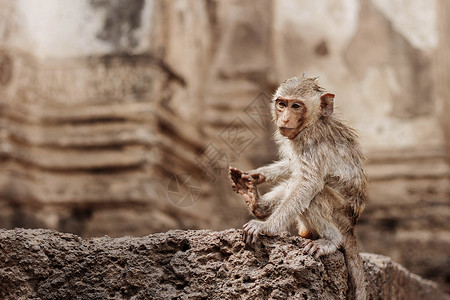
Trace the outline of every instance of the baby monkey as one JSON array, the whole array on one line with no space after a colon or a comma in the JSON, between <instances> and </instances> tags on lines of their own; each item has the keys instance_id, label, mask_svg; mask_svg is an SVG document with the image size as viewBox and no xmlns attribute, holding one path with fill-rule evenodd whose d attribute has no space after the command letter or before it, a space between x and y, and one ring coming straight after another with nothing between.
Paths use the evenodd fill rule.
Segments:
<instances>
[{"instance_id":1,"label":"baby monkey","mask_svg":"<svg viewBox=\"0 0 450 300\"><path fill-rule=\"evenodd\" d=\"M362 259L359 255L355 232L355 226L365 206L367 178L364 168L365 158L358 143L356 132L343 123L333 112L334 94L328 93L316 83L316 78L308 78L304 76L291 78L282 83L276 91L273 98L272 115L277 128L274 137L278 147L280 160L273 164L245 172L230 167L230 174L234 190L241 195L249 209L257 219L249 222L243 226L244 238L247 243L255 243L259 234L274 235L286 230L295 222L300 236L307 239L303 251L317 258L334 252L340 247L344 252L349 275L350 289L348 299L366 299ZM266 182L276 184L271 191L261 196L257 193L257 185Z\"/></svg>"}]
</instances>

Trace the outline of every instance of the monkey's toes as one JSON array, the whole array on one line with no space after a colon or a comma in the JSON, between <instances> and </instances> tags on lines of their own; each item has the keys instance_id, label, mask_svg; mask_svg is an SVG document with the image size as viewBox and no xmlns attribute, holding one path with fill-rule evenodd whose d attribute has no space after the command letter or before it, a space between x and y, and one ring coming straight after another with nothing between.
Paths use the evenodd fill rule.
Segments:
<instances>
[{"instance_id":1,"label":"monkey's toes","mask_svg":"<svg viewBox=\"0 0 450 300\"><path fill-rule=\"evenodd\" d=\"M309 240L303 243L304 247L302 251L302 252L306 254L307 253L308 253L310 249L311 249L313 245L312 246L312 242L313 241Z\"/></svg>"},{"instance_id":2,"label":"monkey's toes","mask_svg":"<svg viewBox=\"0 0 450 300\"><path fill-rule=\"evenodd\" d=\"M305 247L303 249L303 253L308 254L316 259L317 259L324 254L324 251L320 245L311 240L308 241L304 243Z\"/></svg>"}]
</instances>

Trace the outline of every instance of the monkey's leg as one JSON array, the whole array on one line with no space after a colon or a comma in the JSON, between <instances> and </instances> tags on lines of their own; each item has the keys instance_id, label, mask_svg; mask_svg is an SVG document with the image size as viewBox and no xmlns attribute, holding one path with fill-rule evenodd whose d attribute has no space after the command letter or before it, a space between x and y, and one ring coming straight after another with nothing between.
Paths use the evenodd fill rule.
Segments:
<instances>
[{"instance_id":1,"label":"monkey's leg","mask_svg":"<svg viewBox=\"0 0 450 300\"><path fill-rule=\"evenodd\" d=\"M306 239L313 239L317 236L316 235L315 236L313 230L311 227L308 223L306 219L300 216L298 216L297 219L297 228L299 236Z\"/></svg>"},{"instance_id":2,"label":"monkey's leg","mask_svg":"<svg viewBox=\"0 0 450 300\"><path fill-rule=\"evenodd\" d=\"M276 208L284 197L286 197L286 188L284 184L280 184L271 191L265 194L261 197L257 199L257 204L256 209L252 212L257 218L262 219L266 218L271 215ZM261 231L260 225L265 223L262 221L256 220L252 220L243 226L244 234L244 241L251 244L255 243L260 233L272 235L265 231Z\"/></svg>"},{"instance_id":3,"label":"monkey's leg","mask_svg":"<svg viewBox=\"0 0 450 300\"><path fill-rule=\"evenodd\" d=\"M334 222L332 216L326 213L324 207L322 207L324 201L326 200L319 196L310 203L311 204L309 208L305 213L305 218L320 238L319 239L313 240L309 240L305 242L303 252L313 256L317 259L321 256L333 253L342 245L344 237Z\"/></svg>"}]
</instances>

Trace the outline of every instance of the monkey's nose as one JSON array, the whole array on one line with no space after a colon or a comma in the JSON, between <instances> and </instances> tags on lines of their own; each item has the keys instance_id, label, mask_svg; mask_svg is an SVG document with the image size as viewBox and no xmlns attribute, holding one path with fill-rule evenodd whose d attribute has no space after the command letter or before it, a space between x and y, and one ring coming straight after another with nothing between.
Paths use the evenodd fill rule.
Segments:
<instances>
[{"instance_id":1,"label":"monkey's nose","mask_svg":"<svg viewBox=\"0 0 450 300\"><path fill-rule=\"evenodd\" d=\"M280 127L286 127L289 122L289 119L279 118L277 122L277 126Z\"/></svg>"}]
</instances>

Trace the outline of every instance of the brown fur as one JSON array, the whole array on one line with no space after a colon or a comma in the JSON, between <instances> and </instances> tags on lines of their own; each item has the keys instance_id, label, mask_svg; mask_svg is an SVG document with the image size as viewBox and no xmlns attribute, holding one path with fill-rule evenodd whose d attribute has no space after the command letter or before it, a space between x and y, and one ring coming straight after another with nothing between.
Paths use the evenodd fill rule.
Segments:
<instances>
[{"instance_id":1,"label":"brown fur","mask_svg":"<svg viewBox=\"0 0 450 300\"><path fill-rule=\"evenodd\" d=\"M335 252L338 248L343 248L349 273L349 299L365 299L364 274L355 236L355 226L364 208L366 197L367 176L364 170L365 159L358 144L356 132L348 126L332 113L334 95L325 93L324 89L318 86L315 78L307 78L303 76L289 79L282 83L274 95L274 104L278 101L286 101L286 107L279 107L275 104L273 110L274 120L279 128L274 135L275 140L278 145L280 160L270 165L246 172L230 168L234 190L242 195L250 210L260 220L253 220L243 226L246 242L255 242L260 233L273 235L287 229L293 223L297 223L299 234L308 239L305 243L304 251L317 258ZM272 190L260 197L255 186L266 181L276 184ZM293 103L300 103L307 106L303 109L294 109ZM292 132L290 124L298 124L296 130ZM286 124L287 128L281 128L279 124ZM285 121L279 121L283 117Z\"/></svg>"}]
</instances>

